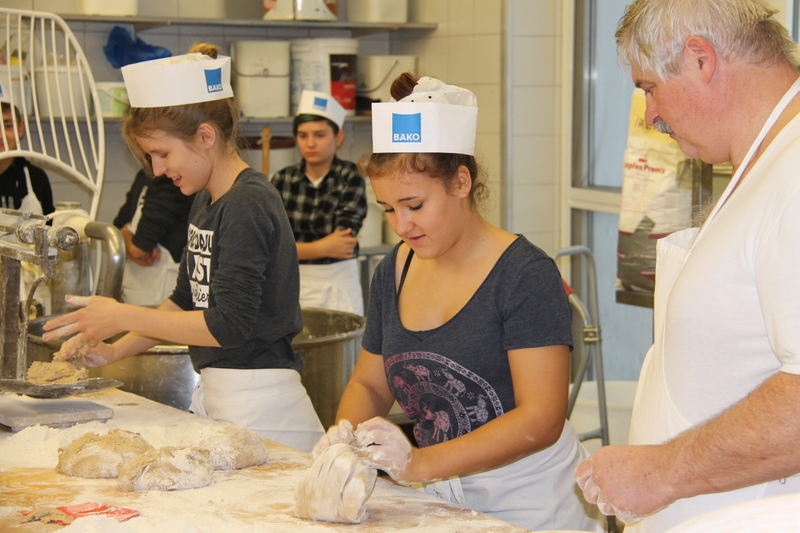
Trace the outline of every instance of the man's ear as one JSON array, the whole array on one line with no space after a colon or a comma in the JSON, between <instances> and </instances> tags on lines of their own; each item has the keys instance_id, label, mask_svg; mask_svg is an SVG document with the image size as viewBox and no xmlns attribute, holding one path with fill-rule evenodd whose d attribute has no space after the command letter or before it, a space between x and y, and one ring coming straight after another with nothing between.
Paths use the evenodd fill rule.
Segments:
<instances>
[{"instance_id":1,"label":"man's ear","mask_svg":"<svg viewBox=\"0 0 800 533\"><path fill-rule=\"evenodd\" d=\"M684 68L690 68L699 74L701 80L707 83L712 78L716 71L718 64L718 56L714 47L710 42L703 38L698 36L690 36L685 40L684 55L685 59Z\"/></svg>"},{"instance_id":2,"label":"man's ear","mask_svg":"<svg viewBox=\"0 0 800 533\"><path fill-rule=\"evenodd\" d=\"M335 137L335 146L338 148L343 142L345 138L345 133L343 129L339 129Z\"/></svg>"}]
</instances>

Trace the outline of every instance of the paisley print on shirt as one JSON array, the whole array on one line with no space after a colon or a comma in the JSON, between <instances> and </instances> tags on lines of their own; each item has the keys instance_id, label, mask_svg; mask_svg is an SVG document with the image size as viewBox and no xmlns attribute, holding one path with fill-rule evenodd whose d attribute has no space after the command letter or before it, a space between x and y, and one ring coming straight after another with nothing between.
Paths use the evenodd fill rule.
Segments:
<instances>
[{"instance_id":1,"label":"paisley print on shirt","mask_svg":"<svg viewBox=\"0 0 800 533\"><path fill-rule=\"evenodd\" d=\"M427 352L405 352L385 359L385 370L389 385L398 403L409 418L415 421L414 434L419 446L423 447L454 439L475 429L503 414L503 408L499 398L489 383L473 372L452 360L438 354Z\"/></svg>"}]
</instances>

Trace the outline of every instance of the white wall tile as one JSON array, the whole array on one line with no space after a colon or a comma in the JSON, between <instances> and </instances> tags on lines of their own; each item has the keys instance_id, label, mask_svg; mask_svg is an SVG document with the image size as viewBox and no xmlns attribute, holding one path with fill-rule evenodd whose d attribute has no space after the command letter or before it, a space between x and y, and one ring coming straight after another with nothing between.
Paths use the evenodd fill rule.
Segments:
<instances>
[{"instance_id":1,"label":"white wall tile","mask_svg":"<svg viewBox=\"0 0 800 533\"><path fill-rule=\"evenodd\" d=\"M511 145L513 156L511 166L511 171L513 178L513 184L527 185L540 184L557 184L559 180L558 173L559 156L558 152L559 140L555 135L518 135L513 138Z\"/></svg>"},{"instance_id":2,"label":"white wall tile","mask_svg":"<svg viewBox=\"0 0 800 533\"><path fill-rule=\"evenodd\" d=\"M502 58L503 56L501 35L477 35L473 37L474 43L474 51L472 59L473 63L473 70L475 82L484 83L494 83L499 84L502 80Z\"/></svg>"},{"instance_id":3,"label":"white wall tile","mask_svg":"<svg viewBox=\"0 0 800 533\"><path fill-rule=\"evenodd\" d=\"M474 83L475 77L475 72L473 62L473 58L475 51L475 43L473 37L469 36L455 36L447 38L448 57L449 69L448 77L445 81L448 83L463 86L470 86Z\"/></svg>"},{"instance_id":4,"label":"white wall tile","mask_svg":"<svg viewBox=\"0 0 800 533\"><path fill-rule=\"evenodd\" d=\"M448 34L452 36L472 36L475 32L475 27L474 8L475 0L442 0L448 2L448 12L449 30Z\"/></svg>"},{"instance_id":5,"label":"white wall tile","mask_svg":"<svg viewBox=\"0 0 800 533\"><path fill-rule=\"evenodd\" d=\"M512 200L512 218L515 232L552 232L556 230L555 210L556 206L554 190L556 185L515 185L513 189Z\"/></svg>"},{"instance_id":6,"label":"white wall tile","mask_svg":"<svg viewBox=\"0 0 800 533\"><path fill-rule=\"evenodd\" d=\"M521 87L512 89L513 126L512 135L544 135L557 133L558 127L559 110L557 106L557 89L552 87Z\"/></svg>"},{"instance_id":7,"label":"white wall tile","mask_svg":"<svg viewBox=\"0 0 800 533\"><path fill-rule=\"evenodd\" d=\"M475 94L478 101L479 108L478 121L478 133L494 133L498 134L501 132L502 116L504 111L501 106L502 99L501 94L502 89L499 84L473 84L468 86Z\"/></svg>"},{"instance_id":8,"label":"white wall tile","mask_svg":"<svg viewBox=\"0 0 800 533\"><path fill-rule=\"evenodd\" d=\"M409 0L409 21L423 23L436 23L438 26L437 31L443 33L447 33L448 21L448 4L447 0Z\"/></svg>"},{"instance_id":9,"label":"white wall tile","mask_svg":"<svg viewBox=\"0 0 800 533\"><path fill-rule=\"evenodd\" d=\"M479 133L476 138L476 151L475 156L482 169L484 182L488 183L491 182L498 184L502 183L504 176L502 176L502 140L500 134L492 133Z\"/></svg>"},{"instance_id":10,"label":"white wall tile","mask_svg":"<svg viewBox=\"0 0 800 533\"><path fill-rule=\"evenodd\" d=\"M513 38L512 77L514 86L555 85L559 81L556 77L555 52L558 44L555 37L545 36L524 36Z\"/></svg>"},{"instance_id":11,"label":"white wall tile","mask_svg":"<svg viewBox=\"0 0 800 533\"><path fill-rule=\"evenodd\" d=\"M500 35L503 30L503 2L499 1L495 1L477 0L474 5L474 32L476 35L491 34L495 34Z\"/></svg>"},{"instance_id":12,"label":"white wall tile","mask_svg":"<svg viewBox=\"0 0 800 533\"><path fill-rule=\"evenodd\" d=\"M512 22L512 31L514 36L556 35L561 31L558 25L560 8L560 1L556 0L509 0L509 10Z\"/></svg>"}]
</instances>

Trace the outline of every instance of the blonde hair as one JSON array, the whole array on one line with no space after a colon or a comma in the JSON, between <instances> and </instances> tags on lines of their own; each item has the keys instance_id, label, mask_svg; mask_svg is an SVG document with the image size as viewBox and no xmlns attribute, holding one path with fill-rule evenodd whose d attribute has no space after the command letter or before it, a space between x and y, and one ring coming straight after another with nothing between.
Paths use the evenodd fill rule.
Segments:
<instances>
[{"instance_id":1,"label":"blonde hair","mask_svg":"<svg viewBox=\"0 0 800 533\"><path fill-rule=\"evenodd\" d=\"M123 122L122 133L128 145L145 168L152 174L152 167L148 158L139 145L137 138L148 137L156 131L160 131L188 142L192 140L201 124L207 123L214 127L223 144L236 150L243 144L239 126L239 112L232 98L182 105L151 108L129 108ZM189 53L202 53L216 59L221 51L218 46L205 43L193 45Z\"/></svg>"},{"instance_id":2,"label":"blonde hair","mask_svg":"<svg viewBox=\"0 0 800 533\"><path fill-rule=\"evenodd\" d=\"M637 68L646 73L654 73L662 80L667 80L680 72L683 61L684 40L691 36L699 36L711 43L719 54L728 61L756 64L773 64L785 60L797 68L795 56L796 45L784 26L773 17L779 11L760 0L636 0L627 7L615 34L618 56L622 63Z\"/></svg>"}]
</instances>

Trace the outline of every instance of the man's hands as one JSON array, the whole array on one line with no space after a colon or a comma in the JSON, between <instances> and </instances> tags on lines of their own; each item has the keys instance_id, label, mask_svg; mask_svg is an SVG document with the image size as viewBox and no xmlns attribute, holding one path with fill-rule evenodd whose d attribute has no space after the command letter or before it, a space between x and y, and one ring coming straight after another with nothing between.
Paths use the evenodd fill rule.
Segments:
<instances>
[{"instance_id":1,"label":"man's hands","mask_svg":"<svg viewBox=\"0 0 800 533\"><path fill-rule=\"evenodd\" d=\"M130 230L129 224L126 224L121 230L125 243L127 259L142 266L151 266L159 261L161 253L159 247L155 246L150 252L146 252L135 245L132 241L133 235Z\"/></svg>"},{"instance_id":2,"label":"man's hands","mask_svg":"<svg viewBox=\"0 0 800 533\"><path fill-rule=\"evenodd\" d=\"M335 230L330 234L315 242L320 246L320 252L322 257L328 257L340 259L349 259L353 257L358 240L358 238L352 235L351 229L342 229L340 230Z\"/></svg>"},{"instance_id":3,"label":"man's hands","mask_svg":"<svg viewBox=\"0 0 800 533\"><path fill-rule=\"evenodd\" d=\"M662 476L664 464L670 464L664 446L605 446L583 461L575 470L575 478L588 502L597 504L603 514L616 516L626 524L640 520L644 515L652 513L668 505L677 499L666 476Z\"/></svg>"}]
</instances>

